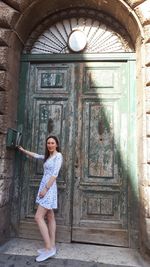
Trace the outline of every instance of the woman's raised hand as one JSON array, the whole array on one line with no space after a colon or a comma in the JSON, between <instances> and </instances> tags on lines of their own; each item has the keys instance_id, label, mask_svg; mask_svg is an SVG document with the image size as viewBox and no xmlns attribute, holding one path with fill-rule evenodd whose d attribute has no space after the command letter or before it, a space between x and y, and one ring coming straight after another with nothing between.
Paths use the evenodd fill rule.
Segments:
<instances>
[{"instance_id":1,"label":"woman's raised hand","mask_svg":"<svg viewBox=\"0 0 150 267\"><path fill-rule=\"evenodd\" d=\"M25 151L23 147L22 146L18 146L18 149L23 152Z\"/></svg>"}]
</instances>

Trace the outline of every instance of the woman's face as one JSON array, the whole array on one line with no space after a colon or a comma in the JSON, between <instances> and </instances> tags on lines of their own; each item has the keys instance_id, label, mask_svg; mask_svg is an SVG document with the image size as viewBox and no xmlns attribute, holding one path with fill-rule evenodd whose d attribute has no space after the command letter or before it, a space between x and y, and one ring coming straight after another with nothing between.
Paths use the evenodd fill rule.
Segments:
<instances>
[{"instance_id":1,"label":"woman's face","mask_svg":"<svg viewBox=\"0 0 150 267\"><path fill-rule=\"evenodd\" d=\"M56 139L50 138L47 140L47 148L49 152L50 153L51 153L55 152L57 147L57 144L55 140Z\"/></svg>"}]
</instances>

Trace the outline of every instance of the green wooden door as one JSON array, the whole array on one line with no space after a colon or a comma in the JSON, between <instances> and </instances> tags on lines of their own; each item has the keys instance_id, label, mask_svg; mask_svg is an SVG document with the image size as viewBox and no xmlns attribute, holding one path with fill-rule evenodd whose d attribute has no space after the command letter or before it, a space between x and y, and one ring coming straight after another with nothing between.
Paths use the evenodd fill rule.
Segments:
<instances>
[{"instance_id":1,"label":"green wooden door","mask_svg":"<svg viewBox=\"0 0 150 267\"><path fill-rule=\"evenodd\" d=\"M103 62L99 63L92 63L80 64L80 73L77 93L78 105L76 109L77 114L76 119L76 171L74 179L73 214L72 239L75 241L116 245L124 246L128 246L128 200L127 161L128 149L129 127L129 86L127 64L119 62Z\"/></svg>"},{"instance_id":2,"label":"green wooden door","mask_svg":"<svg viewBox=\"0 0 150 267\"><path fill-rule=\"evenodd\" d=\"M57 232L59 240L67 241L71 241L71 213L70 215L71 206L72 168L74 140L73 136L74 132L73 126L74 122L74 64L31 64L29 68L29 78L26 99L24 142L24 146L28 149L43 155L45 148L45 139L50 134L55 135L59 138L62 152L64 157L64 164L59 178L57 179L58 183L59 193L58 204L59 208L56 212L57 225ZM42 165L43 163L39 161L25 159L23 166L24 166L23 175L23 180L21 218L31 218L34 216L36 208L35 199L40 180L41 180L43 170Z\"/></svg>"},{"instance_id":3,"label":"green wooden door","mask_svg":"<svg viewBox=\"0 0 150 267\"><path fill-rule=\"evenodd\" d=\"M26 90L26 105L24 120L24 144L26 148L43 154L45 137L49 134L53 134L59 137L64 159L63 167L59 178L57 179L59 191L59 206L56 212L57 228L57 240L67 242L73 241L124 246L128 246L129 233L128 224L128 175L127 166L129 150L128 144L128 140L130 133L130 112L128 62L122 62L67 63L47 64L29 64L28 84ZM35 201L37 190L42 174L42 163L24 158L22 173L23 180L22 191L21 218L27 221L32 218L36 210Z\"/></svg>"}]
</instances>

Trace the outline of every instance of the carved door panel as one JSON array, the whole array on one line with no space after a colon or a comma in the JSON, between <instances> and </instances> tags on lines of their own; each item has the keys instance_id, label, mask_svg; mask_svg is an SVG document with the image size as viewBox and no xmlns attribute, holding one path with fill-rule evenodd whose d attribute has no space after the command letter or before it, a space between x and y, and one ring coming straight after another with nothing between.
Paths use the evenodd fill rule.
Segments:
<instances>
[{"instance_id":1,"label":"carved door panel","mask_svg":"<svg viewBox=\"0 0 150 267\"><path fill-rule=\"evenodd\" d=\"M76 137L76 167L74 187L73 210L73 216L72 237L73 241L124 246L128 246L128 190L127 173L128 137L129 133L128 124L129 109L127 67L127 63L117 63L104 62L100 63L94 63L80 64L80 76L78 80L78 107Z\"/></svg>"},{"instance_id":2,"label":"carved door panel","mask_svg":"<svg viewBox=\"0 0 150 267\"><path fill-rule=\"evenodd\" d=\"M74 79L74 66L71 64L31 64L29 72L29 82L26 103L24 146L28 149L36 152L40 154L44 154L46 137L50 134L55 135L59 138L62 151L64 158L64 163L60 175L57 180L58 186L58 210L56 211L57 229L59 240L70 241L71 237L71 233L70 210L71 197L70 195L71 191L72 163L73 132L74 108L74 89L72 83ZM22 209L21 213L23 218L31 218L34 216L36 208L35 199L43 171L43 162L34 160L25 159L24 165L24 176L23 178L24 182L22 192Z\"/></svg>"}]
</instances>

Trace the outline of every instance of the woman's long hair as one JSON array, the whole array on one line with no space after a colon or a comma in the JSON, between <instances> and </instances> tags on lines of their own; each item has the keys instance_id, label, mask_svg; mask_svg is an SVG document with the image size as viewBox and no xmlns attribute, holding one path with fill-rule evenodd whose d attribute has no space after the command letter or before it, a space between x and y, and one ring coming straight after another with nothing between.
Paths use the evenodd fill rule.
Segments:
<instances>
[{"instance_id":1,"label":"woman's long hair","mask_svg":"<svg viewBox=\"0 0 150 267\"><path fill-rule=\"evenodd\" d=\"M58 138L55 136L51 135L46 138L45 147L45 152L44 163L50 155L47 147L47 143L48 139L52 138L53 139L54 139L57 145L56 149L58 153L59 151L60 153L60 147Z\"/></svg>"}]
</instances>

